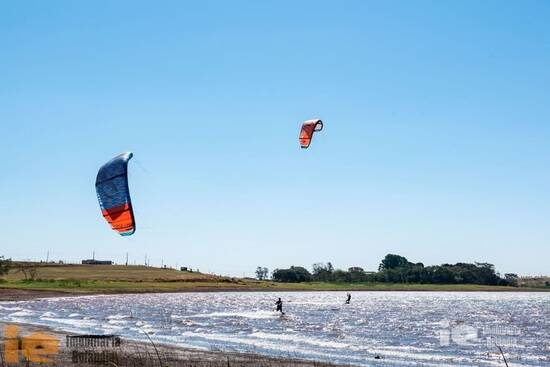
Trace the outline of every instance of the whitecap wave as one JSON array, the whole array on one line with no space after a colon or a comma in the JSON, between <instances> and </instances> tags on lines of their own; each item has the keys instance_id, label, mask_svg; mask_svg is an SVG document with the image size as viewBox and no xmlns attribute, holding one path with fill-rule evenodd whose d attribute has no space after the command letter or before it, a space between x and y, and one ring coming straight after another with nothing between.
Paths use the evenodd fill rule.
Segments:
<instances>
[{"instance_id":1,"label":"whitecap wave","mask_svg":"<svg viewBox=\"0 0 550 367\"><path fill-rule=\"evenodd\" d=\"M31 311L22 309L21 310L13 313L11 313L7 316L12 317L30 317L35 315L35 313Z\"/></svg>"}]
</instances>

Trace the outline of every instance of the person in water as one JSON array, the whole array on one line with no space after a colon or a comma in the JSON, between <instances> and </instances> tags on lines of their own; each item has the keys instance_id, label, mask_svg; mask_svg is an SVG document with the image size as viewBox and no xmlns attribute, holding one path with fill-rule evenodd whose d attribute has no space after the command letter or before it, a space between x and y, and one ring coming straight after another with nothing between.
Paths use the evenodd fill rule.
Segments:
<instances>
[{"instance_id":1,"label":"person in water","mask_svg":"<svg viewBox=\"0 0 550 367\"><path fill-rule=\"evenodd\" d=\"M348 304L350 304L351 300L351 295L349 292L347 295L347 299L345 303Z\"/></svg>"},{"instance_id":2,"label":"person in water","mask_svg":"<svg viewBox=\"0 0 550 367\"><path fill-rule=\"evenodd\" d=\"M282 300L280 299L282 298L278 298L278 299L275 304L276 304L276 312L280 312L282 316L283 315L286 313L284 313L282 308L283 304Z\"/></svg>"}]
</instances>

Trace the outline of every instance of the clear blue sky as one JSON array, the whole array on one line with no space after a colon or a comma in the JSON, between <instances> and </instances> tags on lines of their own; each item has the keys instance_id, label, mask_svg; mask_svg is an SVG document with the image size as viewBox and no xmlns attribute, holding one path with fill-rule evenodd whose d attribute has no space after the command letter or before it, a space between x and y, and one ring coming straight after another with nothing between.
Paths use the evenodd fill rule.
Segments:
<instances>
[{"instance_id":1,"label":"clear blue sky","mask_svg":"<svg viewBox=\"0 0 550 367\"><path fill-rule=\"evenodd\" d=\"M0 182L0 254L17 259L44 259L49 249L51 258L75 261L92 256L123 262L127 251L131 261L142 262L146 253L154 264L187 265L204 271L251 276L256 266L284 267L330 260L337 267L360 266L374 270L385 253L397 253L426 264L483 261L494 263L499 271L526 274L550 274L550 3L546 1L269 1L162 1L158 2L118 1L5 1L0 4L0 152L2 159ZM94 186L97 169L116 154L129 150L136 154L130 165L130 182L137 223L136 234L126 239L110 230L100 214ZM298 147L298 133L302 120L321 117L326 125L307 152Z\"/></svg>"}]
</instances>

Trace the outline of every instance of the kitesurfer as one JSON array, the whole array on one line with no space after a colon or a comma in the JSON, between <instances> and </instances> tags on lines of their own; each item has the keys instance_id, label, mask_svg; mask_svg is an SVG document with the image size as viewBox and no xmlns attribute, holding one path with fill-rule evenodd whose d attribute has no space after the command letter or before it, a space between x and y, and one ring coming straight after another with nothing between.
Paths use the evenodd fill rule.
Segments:
<instances>
[{"instance_id":1,"label":"kitesurfer","mask_svg":"<svg viewBox=\"0 0 550 367\"><path fill-rule=\"evenodd\" d=\"M282 316L283 315L286 314L283 311L282 306L283 308L283 303L281 299L282 298L278 298L278 299L275 304L276 304L276 312L280 312Z\"/></svg>"},{"instance_id":2,"label":"kitesurfer","mask_svg":"<svg viewBox=\"0 0 550 367\"><path fill-rule=\"evenodd\" d=\"M346 303L345 301L346 304L350 304L351 300L351 295L349 292L347 295Z\"/></svg>"}]
</instances>

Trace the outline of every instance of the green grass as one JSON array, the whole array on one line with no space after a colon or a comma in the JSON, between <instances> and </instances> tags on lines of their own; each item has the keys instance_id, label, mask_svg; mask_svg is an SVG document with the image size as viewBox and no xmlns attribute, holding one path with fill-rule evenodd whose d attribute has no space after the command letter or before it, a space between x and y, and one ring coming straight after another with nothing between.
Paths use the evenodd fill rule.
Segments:
<instances>
[{"instance_id":1,"label":"green grass","mask_svg":"<svg viewBox=\"0 0 550 367\"><path fill-rule=\"evenodd\" d=\"M30 290L57 291L71 293L87 294L108 293L137 293L160 292L209 291L334 291L544 291L544 289L536 288L523 288L492 286L466 285L403 284L368 283L364 284L320 283L281 283L250 281L222 282L138 282L94 280L67 280L43 280L29 281L19 280L0 283L0 288Z\"/></svg>"}]
</instances>

